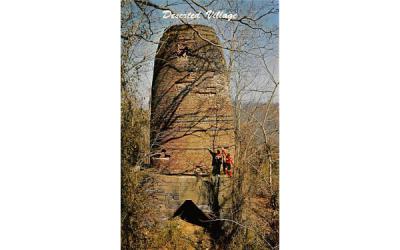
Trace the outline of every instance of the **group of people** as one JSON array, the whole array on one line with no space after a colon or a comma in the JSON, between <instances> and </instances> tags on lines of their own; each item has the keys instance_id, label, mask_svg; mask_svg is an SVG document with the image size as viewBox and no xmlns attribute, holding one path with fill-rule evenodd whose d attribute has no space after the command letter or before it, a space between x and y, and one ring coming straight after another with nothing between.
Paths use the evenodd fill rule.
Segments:
<instances>
[{"instance_id":1,"label":"group of people","mask_svg":"<svg viewBox=\"0 0 400 250\"><path fill-rule=\"evenodd\" d=\"M221 175L220 174L221 166L223 167L223 173L228 176L231 177L233 176L233 165L234 163L233 158L230 153L228 153L223 147L220 151L219 149L214 152L209 147L208 150L210 153L212 157L212 175L217 176Z\"/></svg>"}]
</instances>

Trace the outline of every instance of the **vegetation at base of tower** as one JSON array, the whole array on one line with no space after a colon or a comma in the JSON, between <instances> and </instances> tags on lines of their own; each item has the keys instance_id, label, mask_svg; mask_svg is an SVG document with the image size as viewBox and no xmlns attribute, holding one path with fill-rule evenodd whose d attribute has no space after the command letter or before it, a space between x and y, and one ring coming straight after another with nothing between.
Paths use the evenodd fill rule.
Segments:
<instances>
[{"instance_id":1,"label":"vegetation at base of tower","mask_svg":"<svg viewBox=\"0 0 400 250\"><path fill-rule=\"evenodd\" d=\"M151 249L186 249L190 250L201 249L211 249L211 239L202 227L196 226L177 218L167 221L167 222L160 227L158 231L155 232L153 240L151 244Z\"/></svg>"},{"instance_id":2,"label":"vegetation at base of tower","mask_svg":"<svg viewBox=\"0 0 400 250\"><path fill-rule=\"evenodd\" d=\"M240 150L238 154L237 170L234 181L237 183L232 193L234 200L234 210L241 212L232 214L232 220L225 223L225 230L231 239L230 249L261 249L266 248L271 249L279 246L279 159L278 134L274 133L268 142L263 144L261 139L257 140L251 139L254 132L259 124L243 119L241 122L240 137L243 138L238 143ZM275 131L278 126L278 104L271 106L270 116L275 118L271 119L275 124L271 125L271 131ZM248 114L250 110L254 110L257 106L249 106L243 114ZM258 107L262 113L262 107ZM261 134L258 138L264 138ZM241 246L237 248L234 246Z\"/></svg>"},{"instance_id":3,"label":"vegetation at base of tower","mask_svg":"<svg viewBox=\"0 0 400 250\"><path fill-rule=\"evenodd\" d=\"M279 107L277 95L279 87L279 82L277 69L278 37L278 28L276 24L265 20L278 14L279 9L276 1L245 1L245 6L239 1L224 0L218 1L204 1L182 0L180 4L164 1L138 0L121 0L121 245L122 249L279 249ZM162 12L165 8L177 13L184 10L199 11L223 9L227 12L239 12L239 19L229 21L218 19L208 20L206 24L214 27L220 37L230 79L235 121L235 160L232 195L233 199L233 207L229 218L221 219L219 225L219 238L211 239L203 229L189 227L177 219L163 223L156 221L157 209L152 204L152 190L153 180L150 174L137 170L137 166L148 164L149 146L149 110L148 105L153 64L159 39L164 29L173 24L184 23L188 20L172 19L162 20ZM257 2L262 2L263 6L257 6Z\"/></svg>"}]
</instances>

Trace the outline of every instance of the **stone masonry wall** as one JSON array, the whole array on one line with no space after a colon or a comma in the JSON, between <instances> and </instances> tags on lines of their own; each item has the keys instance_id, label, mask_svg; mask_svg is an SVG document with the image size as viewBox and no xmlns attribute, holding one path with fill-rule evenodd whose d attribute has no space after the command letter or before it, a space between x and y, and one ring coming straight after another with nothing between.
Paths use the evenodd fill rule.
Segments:
<instances>
[{"instance_id":1,"label":"stone masonry wall","mask_svg":"<svg viewBox=\"0 0 400 250\"><path fill-rule=\"evenodd\" d=\"M209 185L218 181L216 177L202 177L190 176L168 175L157 174L156 176L157 182L155 186L155 190L157 198L155 202L160 212L160 218L165 220L171 218L175 212L186 200L190 200L206 214L213 214L211 202L214 202L210 196L211 194ZM219 182L218 203L221 207L220 213L222 218L229 213L231 208L231 200L230 191L232 183L228 177L220 177Z\"/></svg>"},{"instance_id":2,"label":"stone masonry wall","mask_svg":"<svg viewBox=\"0 0 400 250\"><path fill-rule=\"evenodd\" d=\"M231 183L230 178L224 176L218 177L210 175L212 158L207 149L215 150L223 146L232 154L234 150L233 111L230 97L229 76L226 69L226 64L219 40L214 30L210 27L202 25L175 25L167 29L160 40L155 60L153 81L152 85L150 131L152 156L151 161L152 170L156 181L155 189L156 197L154 205L159 208L160 219L170 219L186 201L192 201L189 213L200 209L201 216L207 215L223 217L230 212L230 197Z\"/></svg>"},{"instance_id":3,"label":"stone masonry wall","mask_svg":"<svg viewBox=\"0 0 400 250\"><path fill-rule=\"evenodd\" d=\"M225 59L217 36L212 28L201 25L176 25L166 30L161 39L156 58L152 88L151 111L151 146L154 153L164 148L170 156L167 161L159 161L153 158L153 165L162 168L163 173L173 174L182 173L194 173L197 168L202 172L209 173L211 168L211 158L207 148L215 149L225 145L231 153L234 149L233 119L229 85L229 77L226 71Z\"/></svg>"}]
</instances>

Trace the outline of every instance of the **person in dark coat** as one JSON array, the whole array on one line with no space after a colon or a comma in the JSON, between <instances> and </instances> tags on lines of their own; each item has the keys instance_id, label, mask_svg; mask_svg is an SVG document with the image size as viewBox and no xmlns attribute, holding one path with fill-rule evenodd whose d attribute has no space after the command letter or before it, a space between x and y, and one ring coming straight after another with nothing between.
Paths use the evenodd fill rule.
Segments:
<instances>
[{"instance_id":1,"label":"person in dark coat","mask_svg":"<svg viewBox=\"0 0 400 250\"><path fill-rule=\"evenodd\" d=\"M220 151L221 150L216 150L218 151L214 152L210 149L208 149L212 157L212 175L220 175L220 170L222 163L222 155Z\"/></svg>"}]
</instances>

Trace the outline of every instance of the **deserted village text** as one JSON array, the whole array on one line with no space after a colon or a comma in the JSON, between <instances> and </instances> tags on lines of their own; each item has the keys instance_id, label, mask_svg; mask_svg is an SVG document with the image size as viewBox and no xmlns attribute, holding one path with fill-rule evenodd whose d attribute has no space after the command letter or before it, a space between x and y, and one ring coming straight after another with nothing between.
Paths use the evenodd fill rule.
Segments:
<instances>
[{"instance_id":1,"label":"deserted village text","mask_svg":"<svg viewBox=\"0 0 400 250\"><path fill-rule=\"evenodd\" d=\"M173 13L169 10L164 10L163 13L164 13L163 18L180 19L198 19L202 17L203 16L209 19L213 18L214 19L225 19L229 21L233 19L237 19L238 15L236 12L235 14L229 13L230 14L223 12L225 11L216 11L210 10L201 15L201 12L193 13L194 12L182 13Z\"/></svg>"}]
</instances>

